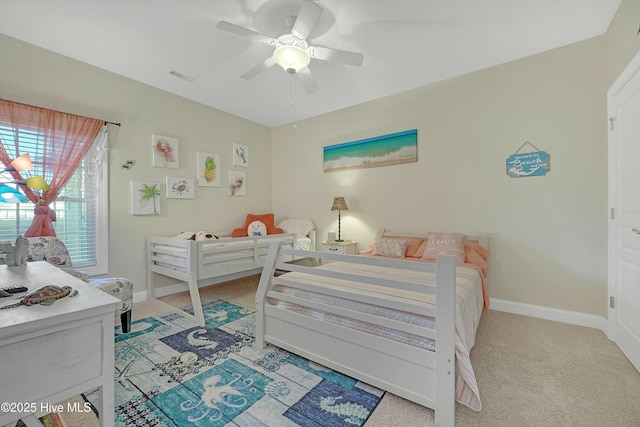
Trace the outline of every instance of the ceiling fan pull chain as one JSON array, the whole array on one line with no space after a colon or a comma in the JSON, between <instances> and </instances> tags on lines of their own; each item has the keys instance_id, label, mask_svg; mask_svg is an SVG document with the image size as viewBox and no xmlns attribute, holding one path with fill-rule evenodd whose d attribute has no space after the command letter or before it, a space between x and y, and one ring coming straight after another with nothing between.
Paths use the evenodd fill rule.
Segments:
<instances>
[{"instance_id":1,"label":"ceiling fan pull chain","mask_svg":"<svg viewBox=\"0 0 640 427\"><path fill-rule=\"evenodd\" d=\"M296 122L297 122L296 99L295 73L290 73L290 105L293 109L293 127L296 128L297 126Z\"/></svg>"}]
</instances>

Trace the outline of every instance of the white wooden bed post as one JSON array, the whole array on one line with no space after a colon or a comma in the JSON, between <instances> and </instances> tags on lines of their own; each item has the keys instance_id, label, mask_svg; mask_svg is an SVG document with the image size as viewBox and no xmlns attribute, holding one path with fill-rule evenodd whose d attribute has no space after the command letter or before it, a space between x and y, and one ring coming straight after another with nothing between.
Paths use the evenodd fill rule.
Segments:
<instances>
[{"instance_id":1,"label":"white wooden bed post","mask_svg":"<svg viewBox=\"0 0 640 427\"><path fill-rule=\"evenodd\" d=\"M255 341L254 346L258 349L264 349L266 345L265 338L265 316L264 306L266 295L269 289L270 282L275 272L276 261L279 256L279 252L280 242L272 242L270 245L261 276L256 294L256 305L255 313L256 319L255 323L256 327L255 332ZM278 250L274 249L278 246Z\"/></svg>"},{"instance_id":2,"label":"white wooden bed post","mask_svg":"<svg viewBox=\"0 0 640 427\"><path fill-rule=\"evenodd\" d=\"M455 320L456 298L456 276L455 257L449 256L438 256L436 263L436 367L437 371L436 378L435 421L437 427L455 426Z\"/></svg>"},{"instance_id":3,"label":"white wooden bed post","mask_svg":"<svg viewBox=\"0 0 640 427\"><path fill-rule=\"evenodd\" d=\"M196 322L198 325L204 327L205 323L204 315L198 285L198 278L194 276L194 272L198 272L198 264L202 261L193 255L197 250L197 241L188 241L187 254L187 261L190 265L188 269L189 273L187 281L193 310Z\"/></svg>"},{"instance_id":4,"label":"white wooden bed post","mask_svg":"<svg viewBox=\"0 0 640 427\"><path fill-rule=\"evenodd\" d=\"M155 299L155 273L147 266L147 299ZM151 240L148 236L147 241L147 264L148 266L153 263L152 256L152 245Z\"/></svg>"}]
</instances>

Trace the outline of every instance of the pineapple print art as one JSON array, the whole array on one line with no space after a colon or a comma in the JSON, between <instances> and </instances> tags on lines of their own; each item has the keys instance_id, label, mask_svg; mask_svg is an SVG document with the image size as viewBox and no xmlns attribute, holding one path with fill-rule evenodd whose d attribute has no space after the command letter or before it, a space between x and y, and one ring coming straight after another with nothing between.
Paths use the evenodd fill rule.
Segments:
<instances>
[{"instance_id":1,"label":"pineapple print art","mask_svg":"<svg viewBox=\"0 0 640 427\"><path fill-rule=\"evenodd\" d=\"M211 157L207 157L206 161L205 159L205 164L204 177L207 182L210 183L214 181L216 176L216 165L214 159Z\"/></svg>"},{"instance_id":2,"label":"pineapple print art","mask_svg":"<svg viewBox=\"0 0 640 427\"><path fill-rule=\"evenodd\" d=\"M220 187L221 183L219 169L220 161L220 157L218 154L199 152L197 153L198 169L198 185L203 186Z\"/></svg>"}]
</instances>

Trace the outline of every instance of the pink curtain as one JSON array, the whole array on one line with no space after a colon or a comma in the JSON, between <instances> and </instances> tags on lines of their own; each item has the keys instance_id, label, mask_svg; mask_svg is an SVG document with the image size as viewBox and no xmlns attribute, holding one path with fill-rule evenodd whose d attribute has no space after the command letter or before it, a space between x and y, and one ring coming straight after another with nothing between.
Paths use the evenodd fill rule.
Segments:
<instances>
[{"instance_id":1,"label":"pink curtain","mask_svg":"<svg viewBox=\"0 0 640 427\"><path fill-rule=\"evenodd\" d=\"M42 161L42 175L50 186L51 190L43 191L21 187L28 199L36 205L34 212L34 220L25 234L26 237L43 236L56 236L53 224L55 213L48 205L57 198L60 191L67 183L85 156L104 125L103 121L0 99L0 124L14 128L16 135L10 140L0 138L0 159L7 167L13 159L9 157L6 147L12 147L16 157L27 152L23 147L20 151L17 135L17 129L34 131L38 133L37 150L43 156L34 159L34 153L30 154L35 163ZM19 172L12 172L15 179L23 179Z\"/></svg>"}]
</instances>

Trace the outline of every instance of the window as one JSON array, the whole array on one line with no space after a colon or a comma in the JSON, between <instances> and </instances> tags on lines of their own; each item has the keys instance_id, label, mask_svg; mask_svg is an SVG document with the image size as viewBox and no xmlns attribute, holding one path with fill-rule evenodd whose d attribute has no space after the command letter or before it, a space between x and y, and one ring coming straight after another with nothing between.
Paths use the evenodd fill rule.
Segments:
<instances>
[{"instance_id":1,"label":"window","mask_svg":"<svg viewBox=\"0 0 640 427\"><path fill-rule=\"evenodd\" d=\"M57 237L63 241L69 250L74 267L81 269L92 275L108 273L107 190L108 192L106 146L107 136L106 127L100 134L78 168L56 200L48 206L57 214L54 224ZM38 130L12 128L0 125L0 136L5 143L4 147L11 158L18 157L13 146L18 145L20 154L29 152L35 170L22 175L41 175L49 182L49 177L42 170L43 157L52 153L47 153ZM0 240L15 240L16 236L24 234L32 222L34 206L31 202L16 204L0 203Z\"/></svg>"}]
</instances>

